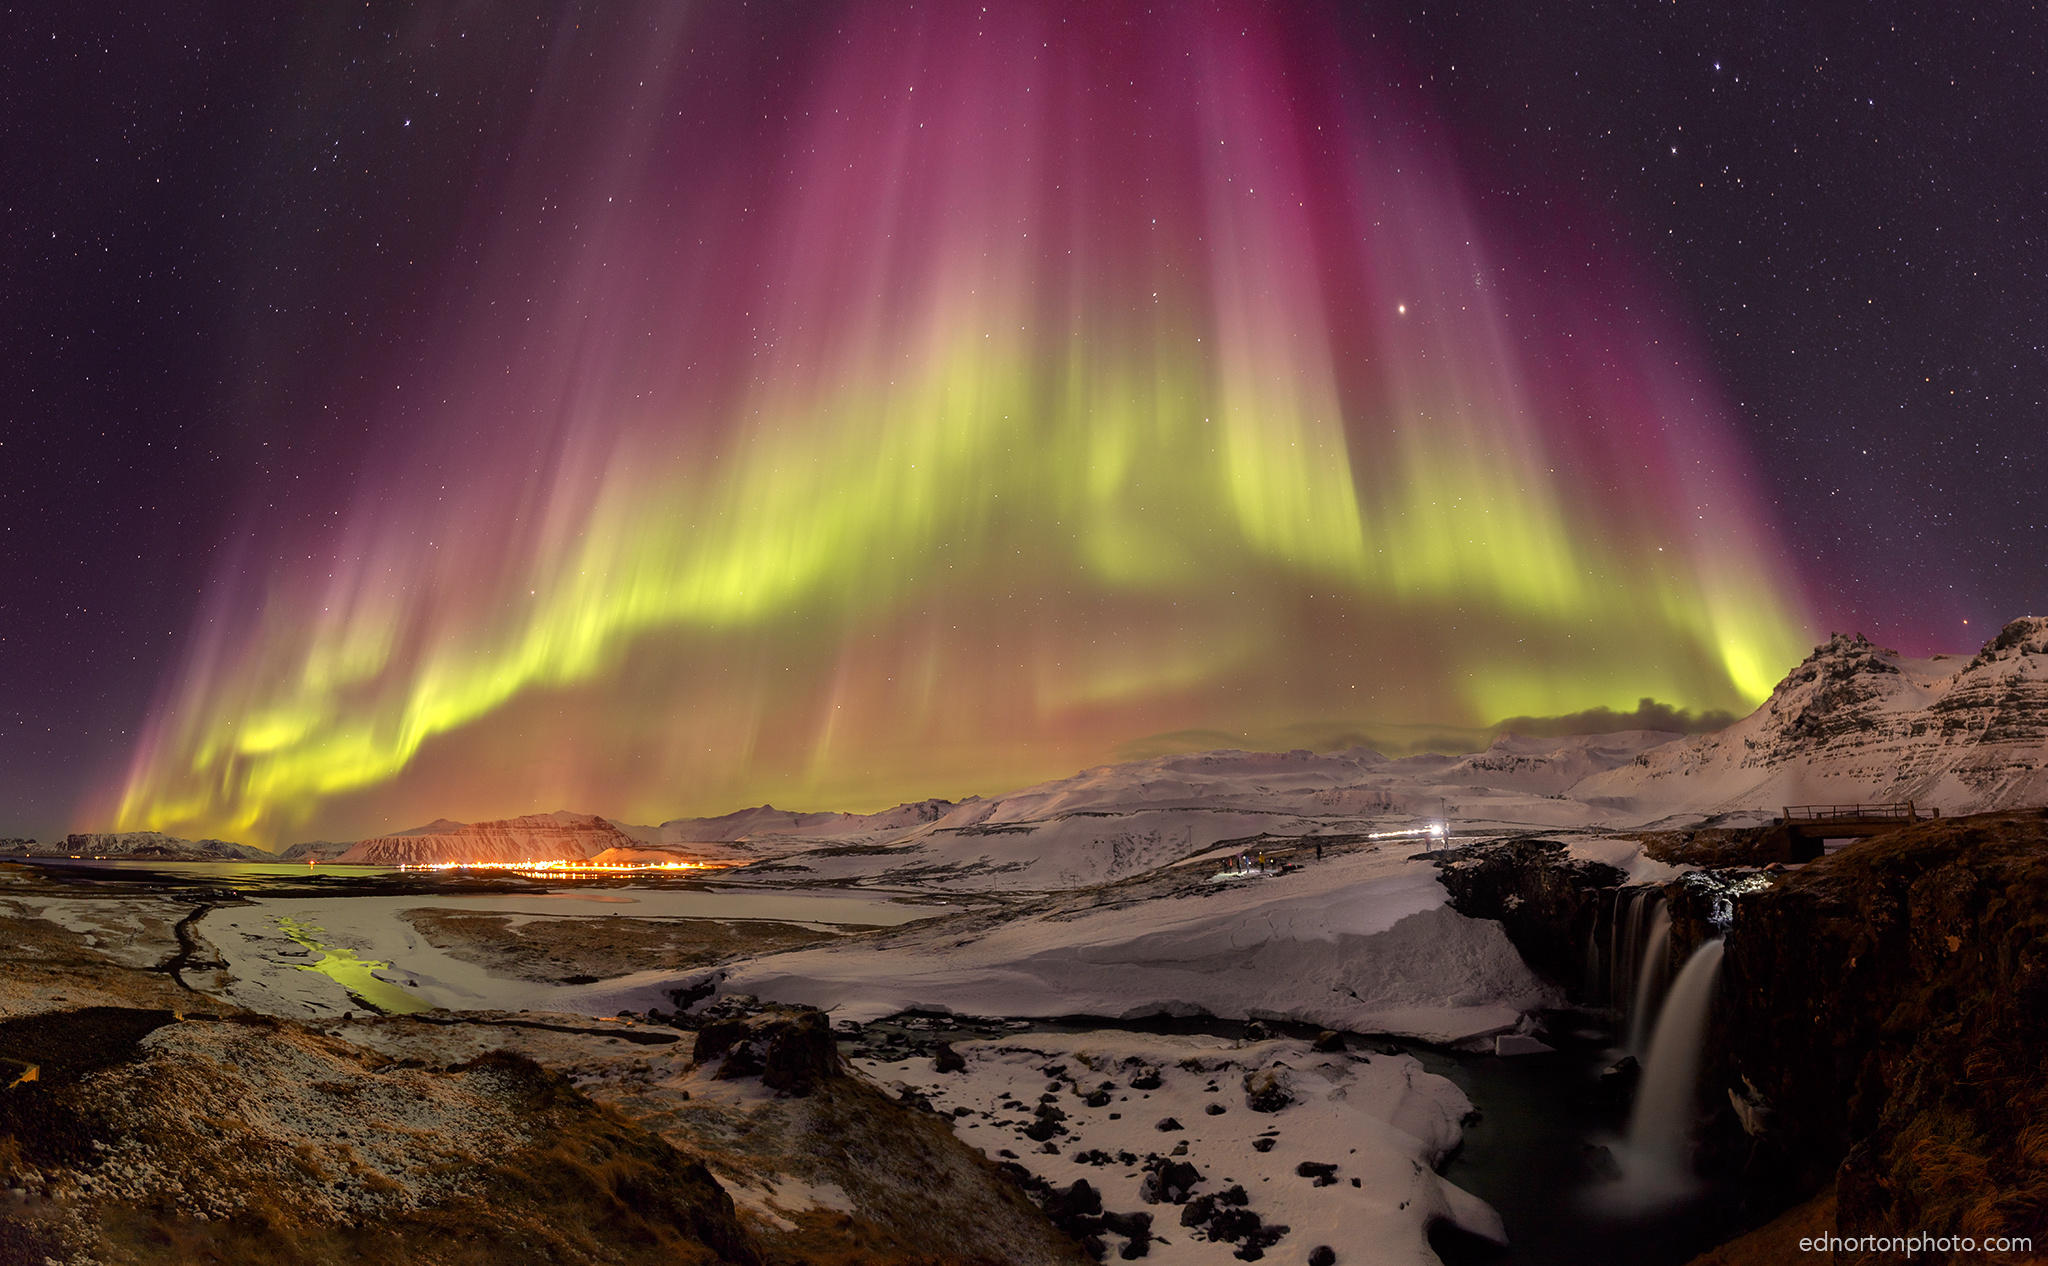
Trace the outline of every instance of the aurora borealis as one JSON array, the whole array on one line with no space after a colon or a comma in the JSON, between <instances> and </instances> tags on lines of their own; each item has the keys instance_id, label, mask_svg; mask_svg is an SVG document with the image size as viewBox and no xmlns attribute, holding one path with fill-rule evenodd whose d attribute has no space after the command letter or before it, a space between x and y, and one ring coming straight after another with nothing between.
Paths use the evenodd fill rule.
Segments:
<instances>
[{"instance_id":1,"label":"aurora borealis","mask_svg":"<svg viewBox=\"0 0 2048 1266\"><path fill-rule=\"evenodd\" d=\"M1811 621L1752 487L1753 472L1682 330L1661 325L1633 265L1479 216L1433 120L1302 22L1226 3L1163 20L1042 6L861 11L790 46L805 64L787 116L744 129L703 125L705 31L682 9L646 8L641 24L558 32L518 163L475 213L475 281L447 299L425 384L437 400L367 446L347 509L258 564L220 575L116 798L119 827L270 842L413 815L486 816L569 804L639 821L763 800L866 808L905 797L991 791L1113 757L1121 744L1190 729L1271 745L1305 725L1479 727L1498 719L1656 700L1704 710L1752 706L1809 642Z\"/></svg>"}]
</instances>

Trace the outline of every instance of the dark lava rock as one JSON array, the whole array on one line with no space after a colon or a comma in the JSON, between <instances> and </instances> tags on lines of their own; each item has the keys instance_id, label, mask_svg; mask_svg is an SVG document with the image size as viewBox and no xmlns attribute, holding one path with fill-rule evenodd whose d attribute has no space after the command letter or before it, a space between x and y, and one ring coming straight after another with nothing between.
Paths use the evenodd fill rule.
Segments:
<instances>
[{"instance_id":1,"label":"dark lava rock","mask_svg":"<svg viewBox=\"0 0 2048 1266\"><path fill-rule=\"evenodd\" d=\"M1187 1200L1192 1189L1202 1181L1203 1176L1192 1163L1164 1158L1153 1157L1147 1162L1145 1179L1141 1187L1141 1194L1148 1191L1153 1194L1150 1202L1181 1203Z\"/></svg>"},{"instance_id":2,"label":"dark lava rock","mask_svg":"<svg viewBox=\"0 0 2048 1266\"><path fill-rule=\"evenodd\" d=\"M1205 1106L1205 1113L1209 1115L1221 1115L1225 1113L1226 1109L1222 1104L1212 1102Z\"/></svg>"},{"instance_id":3,"label":"dark lava rock","mask_svg":"<svg viewBox=\"0 0 2048 1266\"><path fill-rule=\"evenodd\" d=\"M1169 1116L1162 1119L1156 1123L1155 1129L1162 1132L1180 1131L1184 1128L1176 1118Z\"/></svg>"},{"instance_id":4,"label":"dark lava rock","mask_svg":"<svg viewBox=\"0 0 2048 1266\"><path fill-rule=\"evenodd\" d=\"M1162 1076L1160 1070L1155 1067L1148 1066L1141 1069L1128 1083L1131 1088L1141 1090L1158 1089L1162 1083Z\"/></svg>"},{"instance_id":5,"label":"dark lava rock","mask_svg":"<svg viewBox=\"0 0 2048 1266\"><path fill-rule=\"evenodd\" d=\"M1086 1106L1093 1107L1104 1107L1111 1101L1111 1095L1109 1091L1101 1089L1097 1089L1085 1096L1083 1101Z\"/></svg>"},{"instance_id":6,"label":"dark lava rock","mask_svg":"<svg viewBox=\"0 0 2048 1266\"><path fill-rule=\"evenodd\" d=\"M941 1041L935 1046L933 1054L933 1067L936 1072L947 1074L964 1071L966 1064L964 1057L953 1048L949 1042Z\"/></svg>"},{"instance_id":7,"label":"dark lava rock","mask_svg":"<svg viewBox=\"0 0 2048 1266\"><path fill-rule=\"evenodd\" d=\"M828 1021L822 1012L810 1009L793 1012L773 1012L713 1021L699 1029L693 1057L699 1066L719 1059L716 1079L725 1080L757 1075L765 1086L794 1095L807 1095L825 1081L843 1075L843 1068Z\"/></svg>"},{"instance_id":8,"label":"dark lava rock","mask_svg":"<svg viewBox=\"0 0 2048 1266\"><path fill-rule=\"evenodd\" d=\"M1222 1242L1237 1242L1261 1230L1261 1218L1248 1208L1225 1206L1219 1201L1219 1206L1212 1215L1209 1225L1209 1238Z\"/></svg>"},{"instance_id":9,"label":"dark lava rock","mask_svg":"<svg viewBox=\"0 0 2048 1266\"><path fill-rule=\"evenodd\" d=\"M1272 1036L1272 1032L1268 1025L1261 1021L1255 1019L1247 1022L1243 1030L1243 1038L1247 1041L1260 1041L1269 1040Z\"/></svg>"},{"instance_id":10,"label":"dark lava rock","mask_svg":"<svg viewBox=\"0 0 2048 1266\"><path fill-rule=\"evenodd\" d=\"M1307 1266L1335 1266L1337 1259L1334 1250L1326 1245L1319 1245L1311 1250L1307 1259Z\"/></svg>"},{"instance_id":11,"label":"dark lava rock","mask_svg":"<svg viewBox=\"0 0 2048 1266\"><path fill-rule=\"evenodd\" d=\"M1067 1132L1064 1126L1053 1120L1041 1118L1027 1125L1023 1131L1024 1135L1034 1141L1045 1142L1053 1137Z\"/></svg>"},{"instance_id":12,"label":"dark lava rock","mask_svg":"<svg viewBox=\"0 0 2048 1266\"><path fill-rule=\"evenodd\" d=\"M1335 1176L1338 1165L1331 1163L1323 1163L1304 1161L1298 1164L1296 1170L1297 1176L1313 1178L1317 1187L1332 1185L1337 1181Z\"/></svg>"},{"instance_id":13,"label":"dark lava rock","mask_svg":"<svg viewBox=\"0 0 2048 1266\"><path fill-rule=\"evenodd\" d=\"M1438 866L1453 907L1469 917L1499 921L1516 947L1533 967L1556 980L1577 981L1585 976L1585 939L1598 916L1602 890L1626 883L1627 874L1614 867L1572 858L1563 842L1538 839L1516 839L1435 851L1424 856Z\"/></svg>"},{"instance_id":14,"label":"dark lava rock","mask_svg":"<svg viewBox=\"0 0 2048 1266\"><path fill-rule=\"evenodd\" d=\"M1325 1030L1318 1033L1311 1045L1312 1050L1321 1053L1343 1052L1346 1048L1342 1035L1336 1031Z\"/></svg>"},{"instance_id":15,"label":"dark lava rock","mask_svg":"<svg viewBox=\"0 0 2048 1266\"><path fill-rule=\"evenodd\" d=\"M1275 1144L1276 1140L1270 1137L1262 1137L1253 1140L1252 1146L1255 1151L1261 1153L1270 1152Z\"/></svg>"},{"instance_id":16,"label":"dark lava rock","mask_svg":"<svg viewBox=\"0 0 2048 1266\"><path fill-rule=\"evenodd\" d=\"M1042 1205L1048 1219L1063 1232L1079 1241L1099 1234L1103 1227L1101 1193L1084 1179L1078 1179L1067 1188L1046 1187L1040 1194Z\"/></svg>"},{"instance_id":17,"label":"dark lava rock","mask_svg":"<svg viewBox=\"0 0 2048 1266\"><path fill-rule=\"evenodd\" d=\"M1130 1238L1149 1238L1151 1234L1152 1214L1143 1210L1129 1213L1106 1212L1103 1216L1103 1225L1106 1230Z\"/></svg>"},{"instance_id":18,"label":"dark lava rock","mask_svg":"<svg viewBox=\"0 0 2048 1266\"><path fill-rule=\"evenodd\" d=\"M1634 1056L1625 1056L1601 1072L1597 1085L1598 1095L1607 1102L1618 1107L1632 1104L1640 1078L1640 1065Z\"/></svg>"}]
</instances>

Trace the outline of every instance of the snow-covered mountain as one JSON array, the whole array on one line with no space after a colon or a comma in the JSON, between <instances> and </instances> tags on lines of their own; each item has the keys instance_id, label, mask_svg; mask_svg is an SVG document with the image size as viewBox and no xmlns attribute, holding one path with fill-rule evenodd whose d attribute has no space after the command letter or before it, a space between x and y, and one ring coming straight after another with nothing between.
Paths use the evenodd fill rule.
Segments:
<instances>
[{"instance_id":1,"label":"snow-covered mountain","mask_svg":"<svg viewBox=\"0 0 2048 1266\"><path fill-rule=\"evenodd\" d=\"M342 862L379 865L428 864L446 862L507 862L587 859L614 848L632 848L635 841L601 816L560 811L485 822L463 823L440 819L419 828L358 841L337 859Z\"/></svg>"},{"instance_id":2,"label":"snow-covered mountain","mask_svg":"<svg viewBox=\"0 0 2048 1266\"><path fill-rule=\"evenodd\" d=\"M1618 769L1588 777L1571 788L1572 797L1623 818L1641 819L1797 804L1912 800L1954 814L2048 803L2048 617L2013 620L1974 657L1907 658L1858 636L1837 635L1792 670L1757 711L1726 729L1657 747Z\"/></svg>"},{"instance_id":3,"label":"snow-covered mountain","mask_svg":"<svg viewBox=\"0 0 2048 1266\"><path fill-rule=\"evenodd\" d=\"M115 860L206 861L271 860L271 854L241 844L214 839L193 841L165 835L159 832L125 832L121 833L72 833L61 841L47 844L23 840L18 856Z\"/></svg>"}]
</instances>

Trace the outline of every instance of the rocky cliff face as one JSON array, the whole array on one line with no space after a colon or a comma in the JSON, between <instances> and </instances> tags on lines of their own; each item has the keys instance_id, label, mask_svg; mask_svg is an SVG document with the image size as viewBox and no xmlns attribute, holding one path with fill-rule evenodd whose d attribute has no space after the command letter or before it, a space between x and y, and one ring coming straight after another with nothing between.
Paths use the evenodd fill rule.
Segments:
<instances>
[{"instance_id":1,"label":"rocky cliff face","mask_svg":"<svg viewBox=\"0 0 2048 1266\"><path fill-rule=\"evenodd\" d=\"M1756 1179L1795 1199L1835 1183L1842 1234L1894 1233L1905 1227L1933 1234L2026 1236L2048 1243L2048 971L2048 819L2037 811L1923 825L1856 845L1736 901L1712 1046L1720 1054L1708 1084L1741 1118Z\"/></svg>"},{"instance_id":2,"label":"rocky cliff face","mask_svg":"<svg viewBox=\"0 0 2048 1266\"><path fill-rule=\"evenodd\" d=\"M1791 671L1759 710L1725 730L1646 751L1626 766L1590 777L1573 788L1573 796L1627 809L1704 813L1792 804L1913 800L1952 813L1979 812L2048 802L2048 617L2014 620L1973 658L1908 659L1857 636L1837 635Z\"/></svg>"},{"instance_id":3,"label":"rocky cliff face","mask_svg":"<svg viewBox=\"0 0 2048 1266\"><path fill-rule=\"evenodd\" d=\"M441 820L410 831L358 841L338 858L340 862L382 865L425 864L457 862L509 862L588 859L611 848L632 848L635 842L606 819L593 815L560 812L469 824Z\"/></svg>"},{"instance_id":4,"label":"rocky cliff face","mask_svg":"<svg viewBox=\"0 0 2048 1266\"><path fill-rule=\"evenodd\" d=\"M1572 858L1562 842L1526 839L1476 845L1427 855L1441 867L1441 879L1455 909L1469 917L1498 920L1526 961L1558 983L1574 982L1583 975L1585 938L1599 916L1605 891L1626 882L1626 873L1612 866Z\"/></svg>"}]
</instances>

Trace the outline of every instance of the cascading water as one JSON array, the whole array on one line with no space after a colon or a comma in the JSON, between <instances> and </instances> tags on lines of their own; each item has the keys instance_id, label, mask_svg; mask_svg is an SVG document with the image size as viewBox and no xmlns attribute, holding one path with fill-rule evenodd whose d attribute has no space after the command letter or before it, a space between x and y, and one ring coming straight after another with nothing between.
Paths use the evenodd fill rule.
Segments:
<instances>
[{"instance_id":1,"label":"cascading water","mask_svg":"<svg viewBox=\"0 0 2048 1266\"><path fill-rule=\"evenodd\" d=\"M1646 893L1639 890L1623 890L1626 901L1625 927L1613 968L1614 973L1610 991L1610 999L1618 1007L1626 1003L1634 994L1637 965L1642 948L1642 922Z\"/></svg>"},{"instance_id":2,"label":"cascading water","mask_svg":"<svg viewBox=\"0 0 2048 1266\"><path fill-rule=\"evenodd\" d=\"M1689 1145L1699 1067L1724 947L1719 939L1705 942L1690 957L1677 976L1654 1027L1625 1142L1617 1154L1624 1175L1617 1194L1630 1203L1650 1205L1677 1197L1691 1189Z\"/></svg>"},{"instance_id":3,"label":"cascading water","mask_svg":"<svg viewBox=\"0 0 2048 1266\"><path fill-rule=\"evenodd\" d=\"M1597 936L1597 911L1593 925L1589 926L1586 947L1586 963L1583 987L1583 1000L1588 1006L1599 1003L1603 981L1598 934Z\"/></svg>"},{"instance_id":4,"label":"cascading water","mask_svg":"<svg viewBox=\"0 0 2048 1266\"><path fill-rule=\"evenodd\" d=\"M1647 941L1636 970L1636 987L1631 1008L1628 1050L1639 1058L1644 1058L1667 978L1671 922L1665 902L1660 898L1655 901L1649 917Z\"/></svg>"}]
</instances>

